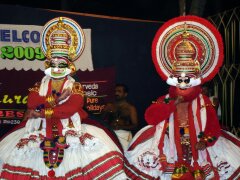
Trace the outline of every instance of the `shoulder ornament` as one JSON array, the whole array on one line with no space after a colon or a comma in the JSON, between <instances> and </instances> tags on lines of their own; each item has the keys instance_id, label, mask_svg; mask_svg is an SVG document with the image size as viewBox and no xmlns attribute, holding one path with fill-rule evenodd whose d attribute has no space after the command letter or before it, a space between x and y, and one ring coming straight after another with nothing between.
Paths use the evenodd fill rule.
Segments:
<instances>
[{"instance_id":1,"label":"shoulder ornament","mask_svg":"<svg viewBox=\"0 0 240 180\"><path fill-rule=\"evenodd\" d=\"M84 96L84 92L82 86L79 82L75 82L73 85L72 92L74 94L78 94L82 96Z\"/></svg>"}]
</instances>

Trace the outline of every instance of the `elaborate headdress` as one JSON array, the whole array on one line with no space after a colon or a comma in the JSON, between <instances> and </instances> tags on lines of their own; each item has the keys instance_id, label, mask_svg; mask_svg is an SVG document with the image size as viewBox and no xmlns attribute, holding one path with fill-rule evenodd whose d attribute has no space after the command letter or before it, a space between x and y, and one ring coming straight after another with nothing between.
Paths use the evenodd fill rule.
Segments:
<instances>
[{"instance_id":1,"label":"elaborate headdress","mask_svg":"<svg viewBox=\"0 0 240 180\"><path fill-rule=\"evenodd\" d=\"M172 77L185 76L191 77L191 79L198 79L198 82L195 82L195 85L211 80L215 76L222 64L223 60L223 46L222 39L220 34L217 30L211 23L204 19L199 17L193 16L182 16L173 19L167 22L162 26L159 29L155 36L152 46L152 55L154 64L157 71L163 80L167 80Z\"/></svg>"},{"instance_id":2,"label":"elaborate headdress","mask_svg":"<svg viewBox=\"0 0 240 180\"><path fill-rule=\"evenodd\" d=\"M69 18L63 17L58 17L60 18L55 18L46 23L43 29L42 35L41 38L41 47L44 54L47 58L47 60L45 64L47 70L48 67L49 69L50 64L50 60L54 59L59 60L64 59L67 63L68 61L69 68L71 69L71 73L74 73L76 69L75 68L74 64L72 62L78 59L81 54L83 51L85 43L85 39L83 30L82 29L77 22Z\"/></svg>"}]
</instances>

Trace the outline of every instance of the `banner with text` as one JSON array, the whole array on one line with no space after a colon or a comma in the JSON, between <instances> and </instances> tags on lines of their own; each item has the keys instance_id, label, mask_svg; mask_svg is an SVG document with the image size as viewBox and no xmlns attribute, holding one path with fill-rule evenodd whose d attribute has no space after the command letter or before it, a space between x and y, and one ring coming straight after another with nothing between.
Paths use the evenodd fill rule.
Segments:
<instances>
[{"instance_id":1,"label":"banner with text","mask_svg":"<svg viewBox=\"0 0 240 180\"><path fill-rule=\"evenodd\" d=\"M31 70L35 71L41 69L39 70L44 70L44 64L41 62L46 59L41 50L40 39L42 28L42 26L30 25L20 25L0 24L0 70L3 69L13 70L11 69L20 70ZM85 47L83 53L78 60L75 61L75 65L78 71L78 69L83 71L87 70L92 71L93 67L91 49L91 29L84 29L85 39L86 37L86 42Z\"/></svg>"}]
</instances>

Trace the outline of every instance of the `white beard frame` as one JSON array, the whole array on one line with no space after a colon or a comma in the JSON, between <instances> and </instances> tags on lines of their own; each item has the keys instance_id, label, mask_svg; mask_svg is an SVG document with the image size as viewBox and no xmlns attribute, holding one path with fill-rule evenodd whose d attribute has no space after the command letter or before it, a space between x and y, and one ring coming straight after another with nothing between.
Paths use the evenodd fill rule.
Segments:
<instances>
[{"instance_id":1,"label":"white beard frame","mask_svg":"<svg viewBox=\"0 0 240 180\"><path fill-rule=\"evenodd\" d=\"M187 84L185 85L181 84L185 82L179 83L178 82L178 78L174 77L168 77L167 81L166 81L168 85L173 86L174 86L178 87L182 89L186 89L192 87L197 86L201 84L201 80L200 76L199 78L190 78L190 82Z\"/></svg>"},{"instance_id":2,"label":"white beard frame","mask_svg":"<svg viewBox=\"0 0 240 180\"><path fill-rule=\"evenodd\" d=\"M48 76L56 79L60 79L65 77L71 73L71 70L68 68L66 68L66 70L65 74L64 74L60 76L56 76L56 77L52 75L51 70L53 69L50 67L48 68L43 72Z\"/></svg>"}]
</instances>

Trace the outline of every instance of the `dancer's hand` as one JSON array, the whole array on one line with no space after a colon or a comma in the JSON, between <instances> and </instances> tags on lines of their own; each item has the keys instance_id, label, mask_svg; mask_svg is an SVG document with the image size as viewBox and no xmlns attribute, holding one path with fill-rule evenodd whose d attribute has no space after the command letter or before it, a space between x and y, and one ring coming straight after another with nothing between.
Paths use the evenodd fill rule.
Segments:
<instances>
[{"instance_id":1,"label":"dancer's hand","mask_svg":"<svg viewBox=\"0 0 240 180\"><path fill-rule=\"evenodd\" d=\"M63 100L65 99L72 94L71 89L67 89L63 90L63 91L61 95L60 95L56 101L58 102L56 103L58 103Z\"/></svg>"},{"instance_id":2,"label":"dancer's hand","mask_svg":"<svg viewBox=\"0 0 240 180\"><path fill-rule=\"evenodd\" d=\"M204 141L200 141L196 143L195 148L198 150L202 150L206 149L206 143Z\"/></svg>"},{"instance_id":3,"label":"dancer's hand","mask_svg":"<svg viewBox=\"0 0 240 180\"><path fill-rule=\"evenodd\" d=\"M43 113L42 115L41 111L38 112L32 109L30 109L26 111L24 117L23 121L24 119L24 121L29 119L30 118L36 118L43 117Z\"/></svg>"}]
</instances>

